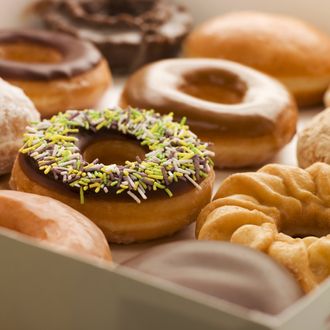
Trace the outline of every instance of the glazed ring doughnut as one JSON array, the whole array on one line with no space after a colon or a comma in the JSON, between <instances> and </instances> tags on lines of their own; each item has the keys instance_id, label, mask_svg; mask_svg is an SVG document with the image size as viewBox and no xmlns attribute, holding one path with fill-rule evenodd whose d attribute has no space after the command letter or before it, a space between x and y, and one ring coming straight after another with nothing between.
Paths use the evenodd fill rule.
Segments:
<instances>
[{"instance_id":1,"label":"glazed ring doughnut","mask_svg":"<svg viewBox=\"0 0 330 330\"><path fill-rule=\"evenodd\" d=\"M265 75L247 67L229 61L204 59L175 59L160 61L149 65L139 70L128 79L121 97L120 105L124 107L129 105L136 107L154 109L162 113L173 111L176 117L187 117L190 128L203 140L214 142L215 165L219 167L228 167L233 168L258 165L267 161L286 144L290 141L296 131L297 111L296 105L287 91L281 84Z\"/></svg>"},{"instance_id":2,"label":"glazed ring doughnut","mask_svg":"<svg viewBox=\"0 0 330 330\"><path fill-rule=\"evenodd\" d=\"M33 104L20 89L9 84L0 78L0 158L0 175L10 172L17 153L22 143L22 137L26 127L30 121L35 121L40 119L40 116Z\"/></svg>"},{"instance_id":3,"label":"glazed ring doughnut","mask_svg":"<svg viewBox=\"0 0 330 330\"><path fill-rule=\"evenodd\" d=\"M69 109L84 109L95 105L110 84L111 78L107 64L99 52L93 45L63 34L36 30L1 30L0 35L0 76L9 82L23 89L26 94L30 97L43 117L49 117L57 112Z\"/></svg>"},{"instance_id":4,"label":"glazed ring doughnut","mask_svg":"<svg viewBox=\"0 0 330 330\"><path fill-rule=\"evenodd\" d=\"M57 250L63 250L87 256L91 256L110 261L111 255L108 244L101 230L92 222L84 216L75 210L64 204L51 198L22 192L12 191L0 190L0 226L28 236L51 245Z\"/></svg>"},{"instance_id":5,"label":"glazed ring doughnut","mask_svg":"<svg viewBox=\"0 0 330 330\"><path fill-rule=\"evenodd\" d=\"M134 109L108 109L100 112L92 110L80 111L71 111L55 116L50 120L45 120L30 127L25 135L25 142L15 163L11 180L11 187L15 189L49 196L59 200L73 207L95 222L104 232L109 241L123 243L147 240L172 234L195 220L201 209L210 201L214 174L210 157L214 154L207 149L207 144L200 141L183 122L179 123L173 122L172 115L161 116L151 111L142 111ZM94 158L98 156L103 158L99 161Z\"/></svg>"},{"instance_id":6,"label":"glazed ring doughnut","mask_svg":"<svg viewBox=\"0 0 330 330\"><path fill-rule=\"evenodd\" d=\"M295 167L275 164L267 165L255 173L249 173L235 174L229 177L223 182L211 203L203 209L197 220L196 235L198 239L231 241L233 243L239 243L263 251L288 268L300 283L305 292L309 292L330 275L330 165L323 163L316 163L305 170Z\"/></svg>"}]
</instances>

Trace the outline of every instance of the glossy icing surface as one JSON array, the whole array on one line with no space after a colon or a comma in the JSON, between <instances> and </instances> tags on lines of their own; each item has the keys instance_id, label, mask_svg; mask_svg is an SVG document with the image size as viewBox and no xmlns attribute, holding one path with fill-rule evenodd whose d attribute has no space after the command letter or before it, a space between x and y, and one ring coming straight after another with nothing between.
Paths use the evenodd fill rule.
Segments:
<instances>
[{"instance_id":1,"label":"glossy icing surface","mask_svg":"<svg viewBox=\"0 0 330 330\"><path fill-rule=\"evenodd\" d=\"M0 75L6 79L31 80L46 80L68 78L84 73L95 67L102 59L101 55L97 49L91 44L71 37L63 34L38 30L2 30L0 33ZM43 57L40 53L41 50L46 52Z\"/></svg>"},{"instance_id":2,"label":"glossy icing surface","mask_svg":"<svg viewBox=\"0 0 330 330\"><path fill-rule=\"evenodd\" d=\"M178 118L186 116L191 126L204 125L222 135L235 134L246 136L257 136L264 135L275 129L277 121L284 110L292 104L291 97L284 87L274 80L265 75L254 70L235 63L223 60L195 59L176 59L160 61L149 65L139 70L128 79L121 97L121 105L129 105L144 108L152 108L162 113L173 111Z\"/></svg>"}]
</instances>

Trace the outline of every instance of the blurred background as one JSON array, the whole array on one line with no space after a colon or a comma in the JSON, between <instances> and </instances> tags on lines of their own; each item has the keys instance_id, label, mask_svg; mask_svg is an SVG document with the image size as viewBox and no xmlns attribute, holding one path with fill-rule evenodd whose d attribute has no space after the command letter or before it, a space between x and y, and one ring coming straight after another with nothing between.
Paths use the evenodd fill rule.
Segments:
<instances>
[{"instance_id":1,"label":"blurred background","mask_svg":"<svg viewBox=\"0 0 330 330\"><path fill-rule=\"evenodd\" d=\"M175 0L173 2L185 4L191 11L194 17L196 23L203 21L210 16L210 11L215 16L222 13L234 10L251 10L255 9L265 11L269 11L288 14L308 20L326 31L330 32L330 21L329 16L330 4L329 0L317 0L313 1L309 0L305 1L297 0ZM24 24L24 14L22 14L29 4L31 4L36 0L0 0L1 7L0 14L0 28L7 27L13 27Z\"/></svg>"}]
</instances>

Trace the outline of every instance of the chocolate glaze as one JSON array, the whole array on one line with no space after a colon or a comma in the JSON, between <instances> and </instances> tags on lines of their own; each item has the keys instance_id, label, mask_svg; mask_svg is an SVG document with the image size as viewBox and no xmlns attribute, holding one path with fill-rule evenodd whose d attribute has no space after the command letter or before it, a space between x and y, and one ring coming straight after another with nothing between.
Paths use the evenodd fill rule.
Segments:
<instances>
[{"instance_id":1,"label":"chocolate glaze","mask_svg":"<svg viewBox=\"0 0 330 330\"><path fill-rule=\"evenodd\" d=\"M278 314L303 296L302 290L289 272L266 255L252 249L230 243L206 241L183 241L158 246L124 263L123 265L137 270L175 283L230 302L251 309L271 314Z\"/></svg>"},{"instance_id":2,"label":"chocolate glaze","mask_svg":"<svg viewBox=\"0 0 330 330\"><path fill-rule=\"evenodd\" d=\"M113 71L119 73L125 73L133 71L144 64L158 59L172 57L178 53L181 44L191 27L192 23L191 16L184 7L172 4L164 0L66 0L43 0L36 6L36 10L49 28L62 31L92 42L99 48L109 63Z\"/></svg>"},{"instance_id":3,"label":"chocolate glaze","mask_svg":"<svg viewBox=\"0 0 330 330\"><path fill-rule=\"evenodd\" d=\"M121 98L120 105L124 107L129 105L135 107L154 109L158 112L163 113L173 112L178 119L186 115L191 129L201 136L204 130L215 136L256 137L274 133L277 128L277 120L292 102L288 92L280 84L260 73L235 63L223 60L201 59L171 59L156 62L142 68L133 74L126 82ZM206 90L219 88L219 97L215 92L211 95L207 95ZM210 88L204 88L204 92L199 90L200 84ZM230 99L227 95L221 96L221 93L227 94L231 93ZM224 101L220 100L224 96Z\"/></svg>"},{"instance_id":4,"label":"chocolate glaze","mask_svg":"<svg viewBox=\"0 0 330 330\"><path fill-rule=\"evenodd\" d=\"M0 45L20 43L35 44L52 48L60 53L62 57L58 63L27 63L7 60L0 58L0 76L6 79L31 80L48 80L65 78L69 78L86 72L93 68L101 61L102 57L99 51L91 44L61 33L43 31L30 29L26 30L6 30L0 31Z\"/></svg>"},{"instance_id":5,"label":"chocolate glaze","mask_svg":"<svg viewBox=\"0 0 330 330\"><path fill-rule=\"evenodd\" d=\"M46 175L41 171L39 169L36 161L31 157L26 154L18 153L18 160L20 167L26 176L31 180L44 187L73 197L79 199L79 189L75 188L55 179L51 173ZM78 139L77 145L83 154L85 148L97 140L112 139L128 140L132 143L138 143L138 141L133 137L129 135L124 135L118 132L104 129L99 131L96 133L81 129L79 133L75 135ZM92 191L85 192L85 199L97 199L101 198L106 199L124 200L132 203L136 203L131 197L124 193L118 195L115 191L110 189L108 193L101 191L97 194ZM189 182L183 181L173 182L169 187L176 197L177 196L185 193L191 189L196 189ZM148 195L148 200L163 198L168 198L168 196L163 190L158 190L152 191Z\"/></svg>"}]
</instances>

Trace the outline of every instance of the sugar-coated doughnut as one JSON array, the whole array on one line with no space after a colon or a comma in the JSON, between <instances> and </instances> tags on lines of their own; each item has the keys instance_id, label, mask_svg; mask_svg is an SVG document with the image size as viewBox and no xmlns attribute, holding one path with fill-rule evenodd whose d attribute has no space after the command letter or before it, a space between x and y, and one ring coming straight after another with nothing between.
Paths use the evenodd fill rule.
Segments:
<instances>
[{"instance_id":1,"label":"sugar-coated doughnut","mask_svg":"<svg viewBox=\"0 0 330 330\"><path fill-rule=\"evenodd\" d=\"M109 85L111 80L110 72L107 64L97 49L91 44L61 33L25 29L23 30L0 30L0 76L9 82L23 89L25 93L29 96L43 117L48 117L59 112L69 109L83 109L95 106Z\"/></svg>"},{"instance_id":2,"label":"sugar-coated doughnut","mask_svg":"<svg viewBox=\"0 0 330 330\"><path fill-rule=\"evenodd\" d=\"M122 107L130 106L154 109L159 112L166 113L173 111L177 118L187 117L190 128L203 140L212 142L215 153L215 166L220 167L235 168L247 166L256 166L264 163L277 153L283 146L289 142L295 133L297 117L297 108L289 93L280 83L257 71L233 62L223 60L201 59L171 59L153 63L140 69L129 78L125 85L120 101Z\"/></svg>"},{"instance_id":3,"label":"sugar-coated doughnut","mask_svg":"<svg viewBox=\"0 0 330 330\"><path fill-rule=\"evenodd\" d=\"M298 135L297 150L297 157L299 166L305 168L317 162L324 162L330 165L330 109L326 109L319 114L314 117L304 128Z\"/></svg>"},{"instance_id":4,"label":"sugar-coated doughnut","mask_svg":"<svg viewBox=\"0 0 330 330\"><path fill-rule=\"evenodd\" d=\"M109 241L124 243L147 240L172 234L195 220L200 210L210 201L214 176L210 157L214 154L207 149L209 145L200 141L195 134L190 131L184 122L174 122L171 115L160 116L152 111L132 109L108 109L101 111L88 110L84 111L68 111L49 120L44 120L29 127L25 135L24 144L15 163L10 184L15 189L49 196L59 200L73 207L95 222L104 232ZM122 159L120 163L112 163L114 153L121 153ZM105 159L104 163L93 157L99 156Z\"/></svg>"},{"instance_id":5,"label":"sugar-coated doughnut","mask_svg":"<svg viewBox=\"0 0 330 330\"><path fill-rule=\"evenodd\" d=\"M40 115L28 97L24 94L22 90L9 84L0 78L0 158L0 175L10 172L17 153L22 143L23 134L27 125L31 121L36 121L40 119Z\"/></svg>"},{"instance_id":6,"label":"sugar-coated doughnut","mask_svg":"<svg viewBox=\"0 0 330 330\"><path fill-rule=\"evenodd\" d=\"M298 300L303 295L301 289L291 274L271 259L261 253L239 245L222 242L182 241L158 246L147 251L127 261L123 265L137 270L175 283L230 302L252 310L258 310L270 314L278 314Z\"/></svg>"},{"instance_id":7,"label":"sugar-coated doughnut","mask_svg":"<svg viewBox=\"0 0 330 330\"><path fill-rule=\"evenodd\" d=\"M108 244L102 232L94 223L78 212L70 207L60 202L48 197L35 195L28 193L14 191L0 190L0 226L31 237L39 241L43 241L53 246L58 250L63 250L75 253L80 255L91 256L110 261L111 255Z\"/></svg>"},{"instance_id":8,"label":"sugar-coated doughnut","mask_svg":"<svg viewBox=\"0 0 330 330\"><path fill-rule=\"evenodd\" d=\"M235 12L213 18L196 27L194 31L188 36L184 46L184 54L189 57L206 57L228 59L253 67L275 77L287 86L296 98L299 105L306 106L321 103L325 91L330 83L330 37L310 24L301 20L287 16L275 14L256 12Z\"/></svg>"},{"instance_id":9,"label":"sugar-coated doughnut","mask_svg":"<svg viewBox=\"0 0 330 330\"><path fill-rule=\"evenodd\" d=\"M245 245L265 252L290 270L299 282L305 292L308 292L330 276L330 165L323 163L316 163L305 170L292 166L273 164L268 165L254 173L238 173L227 178L221 185L212 202L203 209L197 220L196 235L198 239L228 241Z\"/></svg>"},{"instance_id":10,"label":"sugar-coated doughnut","mask_svg":"<svg viewBox=\"0 0 330 330\"><path fill-rule=\"evenodd\" d=\"M161 59L175 56L179 52L182 41L190 30L192 23L191 15L185 7L166 0L145 0L141 1L131 0L110 1L104 0L41 0L36 6L36 11L48 27L70 34L93 43L98 47L108 61L113 71L119 73L131 72L146 63Z\"/></svg>"}]
</instances>

